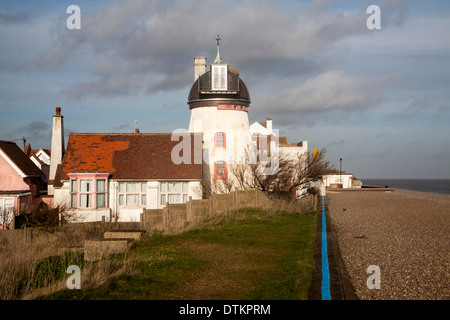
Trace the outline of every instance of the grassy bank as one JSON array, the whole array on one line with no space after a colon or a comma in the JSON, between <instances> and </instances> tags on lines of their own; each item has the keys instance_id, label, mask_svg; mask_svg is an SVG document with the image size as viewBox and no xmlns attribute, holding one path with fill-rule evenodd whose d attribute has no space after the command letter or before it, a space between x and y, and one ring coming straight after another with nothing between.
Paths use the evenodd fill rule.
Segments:
<instances>
[{"instance_id":1,"label":"grassy bank","mask_svg":"<svg viewBox=\"0 0 450 320\"><path fill-rule=\"evenodd\" d=\"M315 214L305 214L301 215L273 213L255 209L236 212L228 216L205 223L201 228L178 235L154 235L136 244L132 250L126 254L111 256L108 265L125 266L117 276L111 277L96 286L84 286L87 275L83 269L81 290L65 290L42 298L49 299L306 299L314 264L313 251L317 218ZM99 267L97 272L110 272ZM103 260L99 265L107 263Z\"/></svg>"}]
</instances>

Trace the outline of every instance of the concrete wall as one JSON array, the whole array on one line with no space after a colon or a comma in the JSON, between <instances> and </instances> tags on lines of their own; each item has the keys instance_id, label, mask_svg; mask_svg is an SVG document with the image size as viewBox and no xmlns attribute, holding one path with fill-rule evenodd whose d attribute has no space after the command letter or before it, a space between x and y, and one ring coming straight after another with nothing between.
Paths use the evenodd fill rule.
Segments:
<instances>
[{"instance_id":1,"label":"concrete wall","mask_svg":"<svg viewBox=\"0 0 450 320\"><path fill-rule=\"evenodd\" d=\"M309 212L317 209L317 198L311 195L295 201L295 203L286 203L280 200L270 199L264 192L253 190L241 190L226 194L213 194L210 199L194 200L190 199L186 204L180 205L172 205L168 204L162 209L144 209L141 218L141 223L142 229L149 233L157 231L161 231L169 233L177 233L183 231L190 225L195 224L215 216L219 216L235 210L247 208L255 208L292 211L301 212Z\"/></svg>"}]
</instances>

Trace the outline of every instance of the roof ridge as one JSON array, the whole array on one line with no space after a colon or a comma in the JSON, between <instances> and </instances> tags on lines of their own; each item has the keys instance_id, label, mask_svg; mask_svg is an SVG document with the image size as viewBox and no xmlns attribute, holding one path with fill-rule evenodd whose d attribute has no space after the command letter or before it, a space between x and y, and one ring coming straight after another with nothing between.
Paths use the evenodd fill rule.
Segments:
<instances>
[{"instance_id":1,"label":"roof ridge","mask_svg":"<svg viewBox=\"0 0 450 320\"><path fill-rule=\"evenodd\" d=\"M70 135L78 135L82 136L89 135L97 136L106 135L129 135L133 136L146 135L171 135L175 133L178 134L201 134L201 132L177 132L157 133L141 133L143 132L137 133L91 133L81 133L75 132L77 133L70 133Z\"/></svg>"}]
</instances>

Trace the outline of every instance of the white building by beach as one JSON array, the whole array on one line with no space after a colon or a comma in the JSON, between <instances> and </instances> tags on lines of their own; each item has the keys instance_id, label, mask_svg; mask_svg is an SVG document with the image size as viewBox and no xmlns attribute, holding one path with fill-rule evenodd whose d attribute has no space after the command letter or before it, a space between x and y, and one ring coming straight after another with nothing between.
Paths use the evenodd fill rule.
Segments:
<instances>
[{"instance_id":1,"label":"white building by beach","mask_svg":"<svg viewBox=\"0 0 450 320\"><path fill-rule=\"evenodd\" d=\"M328 188L343 188L347 189L349 188L360 187L360 185L355 185L354 182L354 177L353 173L336 173L334 174L329 174L322 177L322 181L325 187Z\"/></svg>"}]
</instances>

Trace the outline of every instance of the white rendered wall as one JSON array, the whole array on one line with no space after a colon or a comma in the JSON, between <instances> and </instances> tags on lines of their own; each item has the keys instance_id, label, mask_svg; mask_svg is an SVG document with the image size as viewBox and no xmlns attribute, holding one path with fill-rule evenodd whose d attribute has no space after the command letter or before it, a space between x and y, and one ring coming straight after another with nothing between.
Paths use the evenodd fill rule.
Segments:
<instances>
[{"instance_id":1,"label":"white rendered wall","mask_svg":"<svg viewBox=\"0 0 450 320\"><path fill-rule=\"evenodd\" d=\"M353 175L345 174L344 173L341 175L337 174L324 176L323 179L325 187L329 187L333 184L342 184L344 189L345 188L352 188L353 186L352 181L353 183Z\"/></svg>"},{"instance_id":2,"label":"white rendered wall","mask_svg":"<svg viewBox=\"0 0 450 320\"><path fill-rule=\"evenodd\" d=\"M245 158L245 151L251 140L250 135L249 126L248 113L244 111L230 110L219 110L215 107L202 107L191 109L191 118L189 128L189 132L203 132L203 137L204 161L210 165L210 172L214 175L214 162L221 160L226 161L230 165L237 162L243 162ZM226 135L226 148L214 148L214 137L216 132L224 132Z\"/></svg>"},{"instance_id":3,"label":"white rendered wall","mask_svg":"<svg viewBox=\"0 0 450 320\"><path fill-rule=\"evenodd\" d=\"M144 207L140 206L134 207L118 206L118 181L110 180L109 183L109 188L108 207L98 209L90 208L84 209L80 208L76 209L68 209L71 214L77 220L73 222L87 222L102 221L102 216L105 216L105 221L115 221L115 216L118 212L118 222L140 222L140 215L143 211ZM159 201L160 197L159 186L159 181L147 181L147 202L146 209L155 209L160 208ZM55 206L62 205L67 208L70 208L70 185L69 181L64 181L62 187L54 189L54 200ZM202 199L201 188L201 181L188 181L188 196L195 200Z\"/></svg>"}]
</instances>

